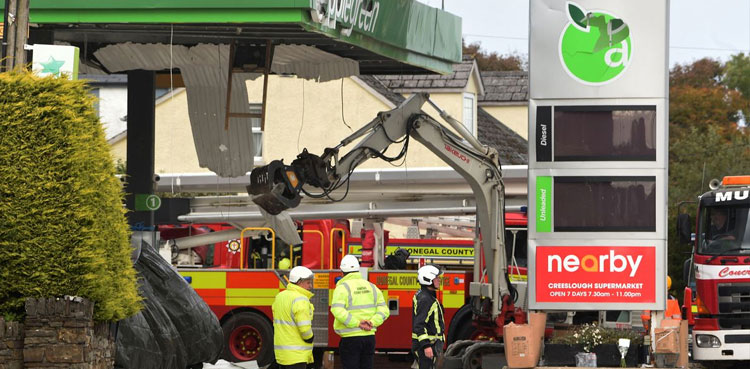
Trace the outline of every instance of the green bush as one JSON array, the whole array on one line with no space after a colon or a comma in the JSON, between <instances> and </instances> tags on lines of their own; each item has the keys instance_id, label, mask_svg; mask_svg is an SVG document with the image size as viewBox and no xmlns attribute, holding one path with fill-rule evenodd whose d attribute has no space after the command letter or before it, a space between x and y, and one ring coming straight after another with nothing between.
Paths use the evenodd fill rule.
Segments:
<instances>
[{"instance_id":1,"label":"green bush","mask_svg":"<svg viewBox=\"0 0 750 369\"><path fill-rule=\"evenodd\" d=\"M95 319L102 321L120 320L136 313L141 305L137 290L136 273L130 260L129 230L122 205L122 193L102 127L93 106L94 100L84 82L51 77L41 78L26 72L0 73L0 316L23 316L24 298L72 295L85 297L95 301Z\"/></svg>"}]
</instances>

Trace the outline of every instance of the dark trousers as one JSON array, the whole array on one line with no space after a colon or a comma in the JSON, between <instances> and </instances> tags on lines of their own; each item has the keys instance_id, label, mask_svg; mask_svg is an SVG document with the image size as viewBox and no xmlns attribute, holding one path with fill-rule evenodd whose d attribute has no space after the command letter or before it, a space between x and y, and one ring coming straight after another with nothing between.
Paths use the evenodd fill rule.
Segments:
<instances>
[{"instance_id":1,"label":"dark trousers","mask_svg":"<svg viewBox=\"0 0 750 369\"><path fill-rule=\"evenodd\" d=\"M372 369L374 364L375 338L374 334L369 336L343 337L339 345L339 352L341 359L343 369Z\"/></svg>"},{"instance_id":2,"label":"dark trousers","mask_svg":"<svg viewBox=\"0 0 750 369\"><path fill-rule=\"evenodd\" d=\"M297 364L287 365L279 365L279 368L282 369L306 369L307 367L307 363L295 363Z\"/></svg>"},{"instance_id":3,"label":"dark trousers","mask_svg":"<svg viewBox=\"0 0 750 369\"><path fill-rule=\"evenodd\" d=\"M443 341L437 341L426 347L431 347L433 352L433 357L429 358L424 355L424 348L420 349L418 346L419 342L413 339L413 344L412 349L415 355L419 368L420 369L435 369L438 359L443 353Z\"/></svg>"}]
</instances>

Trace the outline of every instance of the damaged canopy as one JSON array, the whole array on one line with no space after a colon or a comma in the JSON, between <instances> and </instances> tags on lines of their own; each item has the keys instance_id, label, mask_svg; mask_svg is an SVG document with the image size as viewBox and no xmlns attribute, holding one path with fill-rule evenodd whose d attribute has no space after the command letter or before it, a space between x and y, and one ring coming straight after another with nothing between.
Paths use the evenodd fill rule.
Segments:
<instances>
[{"instance_id":1,"label":"damaged canopy","mask_svg":"<svg viewBox=\"0 0 750 369\"><path fill-rule=\"evenodd\" d=\"M461 61L461 18L413 0L197 0L186 2L163 0L115 0L100 2L84 0L34 0L29 9L31 42L69 44L80 48L82 63L96 66L108 73L139 69L168 71L179 70L186 85L191 123L200 165L226 177L241 176L253 168L257 144L253 141L252 128L258 113L250 111L244 82L264 71L282 74L295 74L303 78L323 81L361 74L406 74L451 73L453 64ZM234 72L229 85L229 64Z\"/></svg>"}]
</instances>

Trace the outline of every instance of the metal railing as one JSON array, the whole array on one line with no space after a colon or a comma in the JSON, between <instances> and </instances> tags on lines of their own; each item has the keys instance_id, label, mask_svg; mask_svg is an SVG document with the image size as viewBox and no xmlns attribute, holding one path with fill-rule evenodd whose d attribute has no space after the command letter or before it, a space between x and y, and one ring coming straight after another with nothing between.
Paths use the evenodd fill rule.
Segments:
<instances>
[{"instance_id":1,"label":"metal railing","mask_svg":"<svg viewBox=\"0 0 750 369\"><path fill-rule=\"evenodd\" d=\"M342 253L341 257L345 256L347 251L346 250L346 230L342 228L332 228L330 234L330 243L329 266L330 269L334 269L333 256L334 252L334 232L340 232L342 237L341 244Z\"/></svg>"},{"instance_id":2,"label":"metal railing","mask_svg":"<svg viewBox=\"0 0 750 369\"><path fill-rule=\"evenodd\" d=\"M266 227L246 227L241 231L240 238L240 269L244 269L244 261L245 239L245 235L244 235L246 231L266 231L270 233L272 238L271 239L272 250L271 251L271 268L269 269L274 269L275 265L275 232L272 228ZM290 261L293 260L293 250L290 244Z\"/></svg>"}]
</instances>

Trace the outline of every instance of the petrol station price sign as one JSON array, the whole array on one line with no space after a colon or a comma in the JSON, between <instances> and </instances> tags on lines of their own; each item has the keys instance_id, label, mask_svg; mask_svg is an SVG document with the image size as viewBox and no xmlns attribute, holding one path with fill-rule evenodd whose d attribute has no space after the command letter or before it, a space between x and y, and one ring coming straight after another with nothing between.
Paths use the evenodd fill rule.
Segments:
<instances>
[{"instance_id":1,"label":"petrol station price sign","mask_svg":"<svg viewBox=\"0 0 750 369\"><path fill-rule=\"evenodd\" d=\"M666 303L666 217L668 142L668 0L611 0L606 2L591 0L532 0L530 4L529 175L529 308L534 309L591 310L663 309Z\"/></svg>"}]
</instances>

